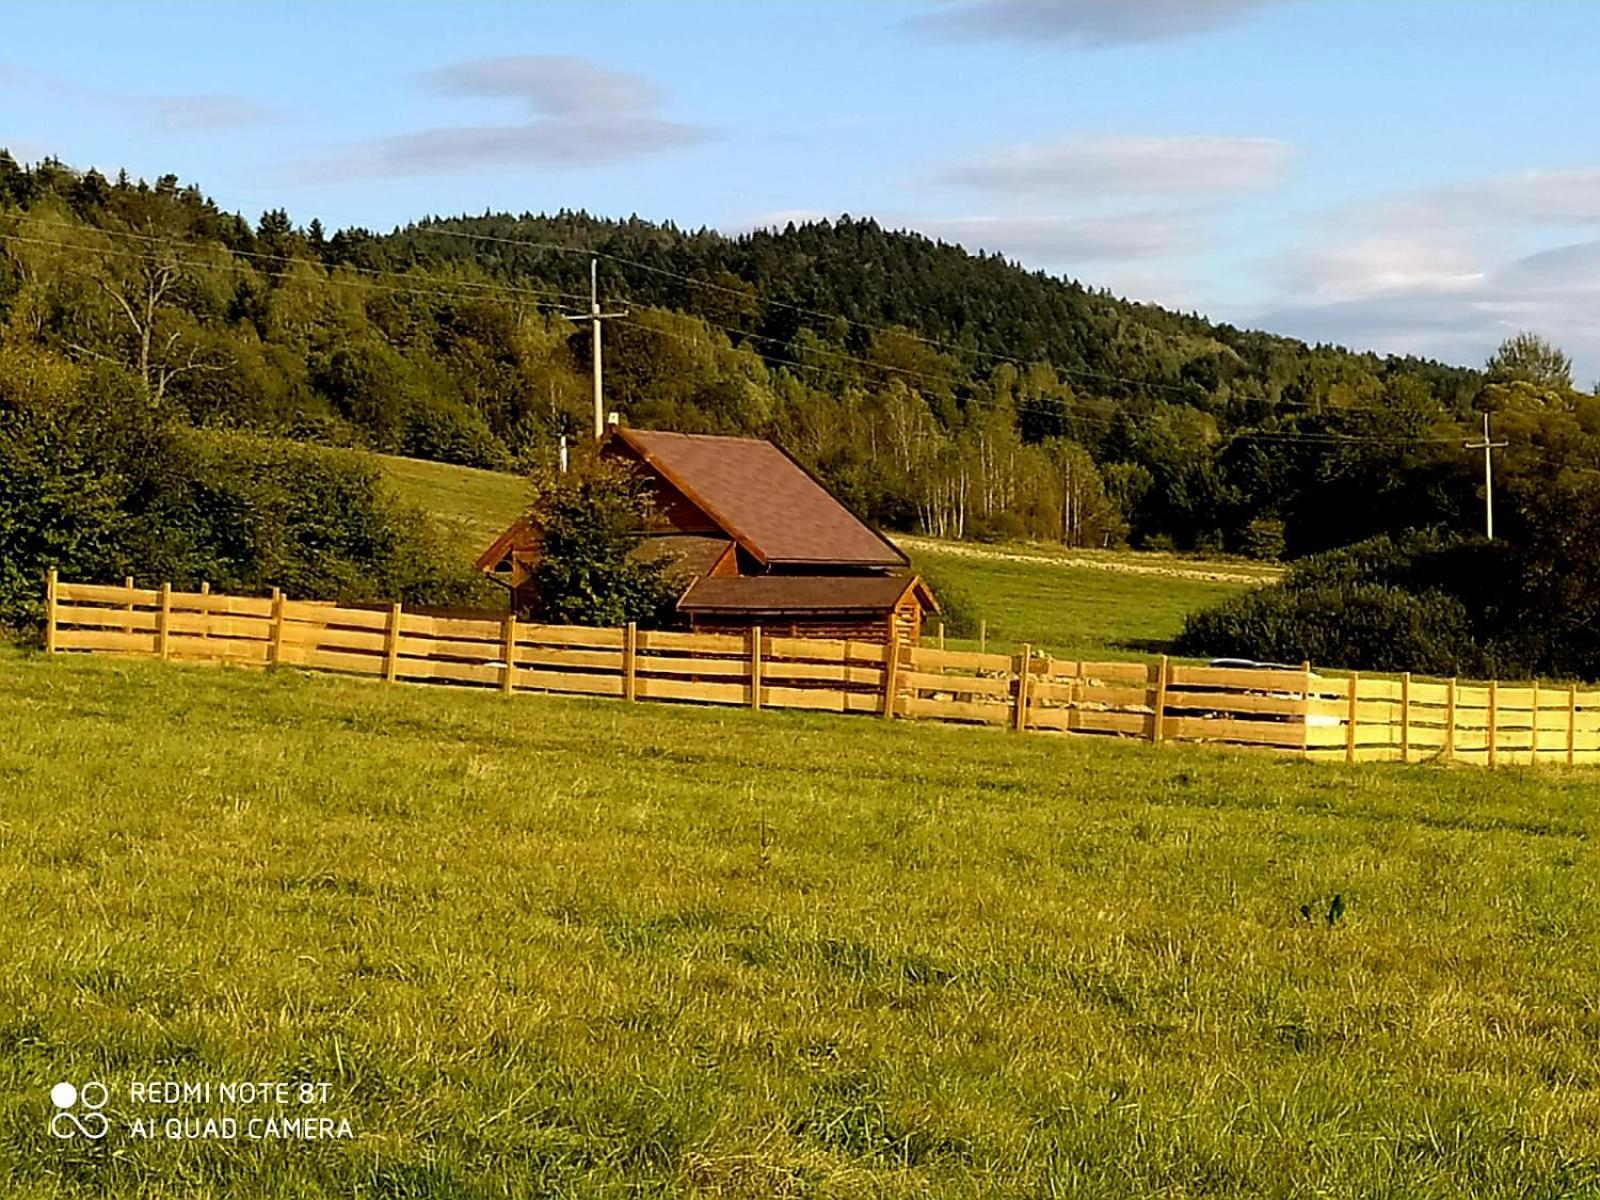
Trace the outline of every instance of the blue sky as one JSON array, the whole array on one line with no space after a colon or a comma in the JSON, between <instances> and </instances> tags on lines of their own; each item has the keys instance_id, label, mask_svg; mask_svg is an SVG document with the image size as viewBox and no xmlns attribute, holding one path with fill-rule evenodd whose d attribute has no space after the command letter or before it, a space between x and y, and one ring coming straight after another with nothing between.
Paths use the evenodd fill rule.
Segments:
<instances>
[{"instance_id":1,"label":"blue sky","mask_svg":"<svg viewBox=\"0 0 1600 1200\"><path fill-rule=\"evenodd\" d=\"M296 220L386 228L429 213L578 208L740 230L797 215L870 215L1133 296L1313 339L1476 363L1510 332L1533 327L1573 353L1584 385L1600 375L1600 152L1591 129L1600 94L1600 3L1348 3L1329 0L928 0L870 3L581 3L73 4L8 5L0 41L0 143L25 160L51 152L74 165L180 175L247 216L284 205Z\"/></svg>"}]
</instances>

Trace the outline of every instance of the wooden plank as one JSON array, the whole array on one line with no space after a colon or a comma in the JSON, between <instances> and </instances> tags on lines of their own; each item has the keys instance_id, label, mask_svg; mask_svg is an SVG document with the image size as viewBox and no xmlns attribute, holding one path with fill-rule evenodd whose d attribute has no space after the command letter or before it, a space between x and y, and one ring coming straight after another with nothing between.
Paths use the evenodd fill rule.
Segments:
<instances>
[{"instance_id":1,"label":"wooden plank","mask_svg":"<svg viewBox=\"0 0 1600 1200\"><path fill-rule=\"evenodd\" d=\"M1281 721L1254 721L1220 718L1169 716L1164 720L1163 736L1178 740L1234 742L1282 748L1302 748L1303 730L1297 722Z\"/></svg>"},{"instance_id":2,"label":"wooden plank","mask_svg":"<svg viewBox=\"0 0 1600 1200\"><path fill-rule=\"evenodd\" d=\"M1007 655L961 651L944 651L923 647L911 647L908 664L912 670L925 672L949 669L980 671L1010 674L1015 659Z\"/></svg>"},{"instance_id":3,"label":"wooden plank","mask_svg":"<svg viewBox=\"0 0 1600 1200\"><path fill-rule=\"evenodd\" d=\"M193 612L175 612L169 617L169 630L171 634L266 641L271 637L271 621L253 618L239 618L216 615L206 616ZM151 616L155 614L134 614L122 613L121 617L124 621L130 616Z\"/></svg>"},{"instance_id":4,"label":"wooden plank","mask_svg":"<svg viewBox=\"0 0 1600 1200\"><path fill-rule=\"evenodd\" d=\"M874 694L821 688L797 688L769 685L764 688L763 702L766 706L846 713L859 712L877 713L881 706L881 698Z\"/></svg>"},{"instance_id":5,"label":"wooden plank","mask_svg":"<svg viewBox=\"0 0 1600 1200\"><path fill-rule=\"evenodd\" d=\"M1219 668L1183 665L1170 665L1168 681L1170 686L1196 686L1214 689L1238 689L1271 692L1297 693L1302 685L1301 675L1293 670L1272 670L1237 668Z\"/></svg>"},{"instance_id":6,"label":"wooden plank","mask_svg":"<svg viewBox=\"0 0 1600 1200\"><path fill-rule=\"evenodd\" d=\"M734 684L647 677L637 679L637 694L642 699L690 701L708 703L749 704L748 687L743 683Z\"/></svg>"},{"instance_id":7,"label":"wooden plank","mask_svg":"<svg viewBox=\"0 0 1600 1200\"><path fill-rule=\"evenodd\" d=\"M384 656L355 654L307 645L284 645L278 661L283 664L299 666L307 669L380 676L384 675L386 664Z\"/></svg>"},{"instance_id":8,"label":"wooden plank","mask_svg":"<svg viewBox=\"0 0 1600 1200\"><path fill-rule=\"evenodd\" d=\"M54 623L61 626L72 625L81 627L114 629L126 632L155 632L159 624L159 613L154 611L131 611L98 607L86 607L70 603L62 603L55 606ZM47 623L51 619L47 601Z\"/></svg>"},{"instance_id":9,"label":"wooden plank","mask_svg":"<svg viewBox=\"0 0 1600 1200\"><path fill-rule=\"evenodd\" d=\"M489 641L499 644L503 635L503 619L483 619L438 617L415 613L403 613L399 630L401 634L439 639L455 639L467 641Z\"/></svg>"},{"instance_id":10,"label":"wooden plank","mask_svg":"<svg viewBox=\"0 0 1600 1200\"><path fill-rule=\"evenodd\" d=\"M233 596L220 593L187 593L173 592L172 597L172 610L174 614L194 615L202 612L217 616L254 617L265 620L270 618L272 609L271 598Z\"/></svg>"},{"instance_id":11,"label":"wooden plank","mask_svg":"<svg viewBox=\"0 0 1600 1200\"><path fill-rule=\"evenodd\" d=\"M620 628L543 625L527 623L520 623L518 632L519 646L596 647L622 649L624 630ZM651 634L640 631L637 648L644 649Z\"/></svg>"},{"instance_id":12,"label":"wooden plank","mask_svg":"<svg viewBox=\"0 0 1600 1200\"><path fill-rule=\"evenodd\" d=\"M1149 666L1144 662L1082 662L1076 664L1075 676L1098 685L1120 683L1147 685L1149 676Z\"/></svg>"},{"instance_id":13,"label":"wooden plank","mask_svg":"<svg viewBox=\"0 0 1600 1200\"><path fill-rule=\"evenodd\" d=\"M395 665L395 678L414 680L442 680L454 682L480 684L488 686L501 686L504 669L500 664L451 662L416 658L397 658Z\"/></svg>"},{"instance_id":14,"label":"wooden plank","mask_svg":"<svg viewBox=\"0 0 1600 1200\"><path fill-rule=\"evenodd\" d=\"M970 721L998 725L1007 725L1012 717L1010 705L979 705L954 701L922 699L913 695L902 699L900 711L907 717L959 721Z\"/></svg>"},{"instance_id":15,"label":"wooden plank","mask_svg":"<svg viewBox=\"0 0 1600 1200\"><path fill-rule=\"evenodd\" d=\"M747 683L749 675L749 660L743 655L732 659L703 657L665 656L650 654L636 656L636 672L661 677L674 677L732 679ZM613 655L614 669L620 669L620 655Z\"/></svg>"},{"instance_id":16,"label":"wooden plank","mask_svg":"<svg viewBox=\"0 0 1600 1200\"><path fill-rule=\"evenodd\" d=\"M434 658L455 658L470 661L501 662L505 660L504 626L493 641L435 639L414 635L400 635L397 640L398 652L403 656Z\"/></svg>"},{"instance_id":17,"label":"wooden plank","mask_svg":"<svg viewBox=\"0 0 1600 1200\"><path fill-rule=\"evenodd\" d=\"M1148 738L1152 737L1153 714L1088 710L1075 710L1074 729L1078 731L1110 733Z\"/></svg>"},{"instance_id":18,"label":"wooden plank","mask_svg":"<svg viewBox=\"0 0 1600 1200\"><path fill-rule=\"evenodd\" d=\"M529 669L520 665L517 670L515 687L519 690L525 690L600 696L621 696L623 683L620 676L575 674L555 671Z\"/></svg>"},{"instance_id":19,"label":"wooden plank","mask_svg":"<svg viewBox=\"0 0 1600 1200\"><path fill-rule=\"evenodd\" d=\"M1448 700L1448 685L1444 683L1437 683L1412 679L1410 686L1410 697L1413 704L1443 707Z\"/></svg>"},{"instance_id":20,"label":"wooden plank","mask_svg":"<svg viewBox=\"0 0 1600 1200\"><path fill-rule=\"evenodd\" d=\"M125 633L120 631L91 629L61 628L56 633L54 650L85 650L148 655L158 654L157 634L153 633Z\"/></svg>"},{"instance_id":21,"label":"wooden plank","mask_svg":"<svg viewBox=\"0 0 1600 1200\"><path fill-rule=\"evenodd\" d=\"M769 660L777 658L832 662L846 662L884 665L887 658L887 645L859 640L819 639L768 635L763 652Z\"/></svg>"},{"instance_id":22,"label":"wooden plank","mask_svg":"<svg viewBox=\"0 0 1600 1200\"><path fill-rule=\"evenodd\" d=\"M630 703L636 701L637 687L637 623L629 621L625 626L622 664L623 680L623 698Z\"/></svg>"},{"instance_id":23,"label":"wooden plank","mask_svg":"<svg viewBox=\"0 0 1600 1200\"><path fill-rule=\"evenodd\" d=\"M624 667L624 649L559 649L547 647L531 647L519 637L518 648L518 663L523 666L545 668L582 668L595 670L621 672ZM636 669L646 669L646 662L639 661Z\"/></svg>"},{"instance_id":24,"label":"wooden plank","mask_svg":"<svg viewBox=\"0 0 1600 1200\"><path fill-rule=\"evenodd\" d=\"M820 683L853 684L878 689L881 685L885 668L876 666L780 661L764 658L763 663L763 677L768 680L813 681Z\"/></svg>"},{"instance_id":25,"label":"wooden plank","mask_svg":"<svg viewBox=\"0 0 1600 1200\"><path fill-rule=\"evenodd\" d=\"M991 695L1011 700L1015 693L1015 680L1009 679L942 674L914 670L901 673L900 680L903 687L915 691L940 691L963 695Z\"/></svg>"},{"instance_id":26,"label":"wooden plank","mask_svg":"<svg viewBox=\"0 0 1600 1200\"><path fill-rule=\"evenodd\" d=\"M639 635L639 649L648 651L674 652L684 654L694 653L720 655L743 656L749 651L746 636L732 635L695 634L668 631L641 631ZM607 631L615 634L621 631Z\"/></svg>"},{"instance_id":27,"label":"wooden plank","mask_svg":"<svg viewBox=\"0 0 1600 1200\"><path fill-rule=\"evenodd\" d=\"M174 635L170 648L170 657L176 660L235 663L256 666L267 666L270 652L270 643L260 640L235 640Z\"/></svg>"},{"instance_id":28,"label":"wooden plank","mask_svg":"<svg viewBox=\"0 0 1600 1200\"><path fill-rule=\"evenodd\" d=\"M137 589L121 586L62 582L57 580L57 601L95 602L111 604L133 604L137 606L150 607L160 603L160 589Z\"/></svg>"},{"instance_id":29,"label":"wooden plank","mask_svg":"<svg viewBox=\"0 0 1600 1200\"><path fill-rule=\"evenodd\" d=\"M283 606L285 619L312 624L335 625L344 627L386 631L390 618L389 612L350 608L310 602L284 599Z\"/></svg>"},{"instance_id":30,"label":"wooden plank","mask_svg":"<svg viewBox=\"0 0 1600 1200\"><path fill-rule=\"evenodd\" d=\"M329 628L308 624L302 621L285 621L282 626L281 640L287 646L365 651L380 655L387 654L388 640L386 633L363 630Z\"/></svg>"},{"instance_id":31,"label":"wooden plank","mask_svg":"<svg viewBox=\"0 0 1600 1200\"><path fill-rule=\"evenodd\" d=\"M1224 691L1177 691L1169 688L1165 697L1168 711L1203 709L1224 713L1241 713L1276 714L1299 717L1306 712L1308 702L1296 696Z\"/></svg>"}]
</instances>

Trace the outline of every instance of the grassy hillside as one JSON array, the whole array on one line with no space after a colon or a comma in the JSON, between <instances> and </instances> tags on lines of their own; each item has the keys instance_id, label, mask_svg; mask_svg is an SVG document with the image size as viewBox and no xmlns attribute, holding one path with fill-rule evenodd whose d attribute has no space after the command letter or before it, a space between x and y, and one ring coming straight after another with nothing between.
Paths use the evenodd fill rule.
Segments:
<instances>
[{"instance_id":1,"label":"grassy hillside","mask_svg":"<svg viewBox=\"0 0 1600 1200\"><path fill-rule=\"evenodd\" d=\"M528 507L528 487L522 477L513 474L391 455L373 455L399 498L423 509L460 538L463 557L473 561L510 522Z\"/></svg>"},{"instance_id":2,"label":"grassy hillside","mask_svg":"<svg viewBox=\"0 0 1600 1200\"><path fill-rule=\"evenodd\" d=\"M923 727L860 719L553 699L5 653L0 661L0 924L0 1192L9 1197L825 1196L1556 1196L1600 1187L1600 1105L1595 1088L1595 905L1600 889L1592 784L1569 774L1328 767L1196 750ZM55 1142L46 1132L52 1083L94 1077L111 1084L113 1120L170 1115L129 1101L131 1080L288 1079L331 1084L326 1114L351 1120L356 1139L291 1145L214 1141ZM1321 917L1336 892L1349 907L1335 927Z\"/></svg>"},{"instance_id":3,"label":"grassy hillside","mask_svg":"<svg viewBox=\"0 0 1600 1200\"><path fill-rule=\"evenodd\" d=\"M978 547L910 537L902 540L918 569L962 593L974 615L986 619L989 644L1009 649L1026 641L1064 656L1117 657L1160 651L1181 629L1184 615L1279 574L1274 568L1232 561L1214 563L1159 554ZM472 560L526 506L526 488L518 476L387 455L377 455L385 475L402 498L436 516L459 541L462 556ZM951 639L948 645L977 646L976 639Z\"/></svg>"}]
</instances>

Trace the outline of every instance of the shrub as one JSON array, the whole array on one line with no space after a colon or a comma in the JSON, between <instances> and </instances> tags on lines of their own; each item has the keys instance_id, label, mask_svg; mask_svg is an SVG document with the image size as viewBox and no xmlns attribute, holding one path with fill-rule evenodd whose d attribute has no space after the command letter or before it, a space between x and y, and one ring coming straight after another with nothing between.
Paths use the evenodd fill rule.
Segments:
<instances>
[{"instance_id":1,"label":"shrub","mask_svg":"<svg viewBox=\"0 0 1600 1200\"><path fill-rule=\"evenodd\" d=\"M940 611L938 616L932 618L932 622L942 621L947 635L964 638L976 637L980 615L976 600L964 586L957 582L942 568L932 567L917 571L935 595Z\"/></svg>"},{"instance_id":2,"label":"shrub","mask_svg":"<svg viewBox=\"0 0 1600 1200\"><path fill-rule=\"evenodd\" d=\"M535 499L530 516L541 532L540 556L533 577L543 618L558 623L617 625L631 621L655 628L673 623L677 590L667 578L668 562L635 554L650 523L651 505L646 483L629 469L592 460L578 463L571 472L539 471L533 475Z\"/></svg>"}]
</instances>

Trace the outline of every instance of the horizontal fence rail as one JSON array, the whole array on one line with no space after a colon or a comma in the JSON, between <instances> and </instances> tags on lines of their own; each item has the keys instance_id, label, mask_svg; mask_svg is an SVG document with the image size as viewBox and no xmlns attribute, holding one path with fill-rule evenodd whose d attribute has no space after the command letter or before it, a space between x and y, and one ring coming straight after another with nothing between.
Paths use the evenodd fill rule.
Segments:
<instances>
[{"instance_id":1,"label":"horizontal fence rail","mask_svg":"<svg viewBox=\"0 0 1600 1200\"><path fill-rule=\"evenodd\" d=\"M328 671L404 681L619 698L856 713L1004 728L1259 748L1320 761L1363 762L1455 761L1478 765L1600 764L1600 693L1562 686L1319 675L1310 668L1270 669L1057 659L1024 646L1014 655L892 643L771 636L756 628L743 635L548 625L501 618L409 613L400 605L365 607L271 597L244 597L197 591L63 582L51 571L46 584L46 649L52 652L99 652L173 660Z\"/></svg>"}]
</instances>

